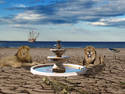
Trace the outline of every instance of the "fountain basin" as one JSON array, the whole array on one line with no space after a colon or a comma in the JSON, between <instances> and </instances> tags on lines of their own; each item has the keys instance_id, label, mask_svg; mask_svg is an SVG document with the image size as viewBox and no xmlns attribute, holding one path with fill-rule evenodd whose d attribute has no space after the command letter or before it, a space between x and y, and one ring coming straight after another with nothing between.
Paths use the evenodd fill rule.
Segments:
<instances>
[{"instance_id":1,"label":"fountain basin","mask_svg":"<svg viewBox=\"0 0 125 94\"><path fill-rule=\"evenodd\" d=\"M84 74L86 72L87 68L83 66L74 64L63 64L65 68L66 71L63 73L56 73L52 71L52 68L54 64L40 64L42 65L38 65L31 67L30 71L32 71L30 72L37 75L50 76L78 76L76 75Z\"/></svg>"}]
</instances>

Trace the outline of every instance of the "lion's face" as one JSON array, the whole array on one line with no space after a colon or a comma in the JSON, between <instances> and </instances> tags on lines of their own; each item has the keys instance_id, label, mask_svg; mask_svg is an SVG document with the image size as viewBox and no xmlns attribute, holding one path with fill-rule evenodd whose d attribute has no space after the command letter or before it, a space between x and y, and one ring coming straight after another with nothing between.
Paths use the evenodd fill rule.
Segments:
<instances>
[{"instance_id":1,"label":"lion's face","mask_svg":"<svg viewBox=\"0 0 125 94\"><path fill-rule=\"evenodd\" d=\"M32 62L31 57L29 53L30 48L27 46L23 46L19 48L16 54L17 57L20 61L25 62L31 62L31 60Z\"/></svg>"},{"instance_id":2,"label":"lion's face","mask_svg":"<svg viewBox=\"0 0 125 94\"><path fill-rule=\"evenodd\" d=\"M84 54L85 60L88 62L86 63L91 63L96 57L96 51L94 47L90 46L89 46L85 48L84 49Z\"/></svg>"}]
</instances>

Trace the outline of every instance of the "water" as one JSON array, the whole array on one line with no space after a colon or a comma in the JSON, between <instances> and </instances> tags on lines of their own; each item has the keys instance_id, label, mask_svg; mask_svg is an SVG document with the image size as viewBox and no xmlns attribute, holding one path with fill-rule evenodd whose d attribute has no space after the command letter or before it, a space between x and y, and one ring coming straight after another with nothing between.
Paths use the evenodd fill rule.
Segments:
<instances>
[{"instance_id":1,"label":"water","mask_svg":"<svg viewBox=\"0 0 125 94\"><path fill-rule=\"evenodd\" d=\"M89 45L94 46L96 48L125 48L125 42L72 42L74 41L70 42L62 41L61 43L64 48L83 48ZM0 41L0 47L13 48L17 48L21 46L26 45L32 48L53 48L56 43L56 41L38 41L33 43L26 41Z\"/></svg>"},{"instance_id":2,"label":"water","mask_svg":"<svg viewBox=\"0 0 125 94\"><path fill-rule=\"evenodd\" d=\"M54 66L45 66L43 67L35 68L36 71L49 73L54 73L52 71L52 67ZM66 66L65 67L66 70L65 73L76 72L80 72L82 70L74 68Z\"/></svg>"}]
</instances>

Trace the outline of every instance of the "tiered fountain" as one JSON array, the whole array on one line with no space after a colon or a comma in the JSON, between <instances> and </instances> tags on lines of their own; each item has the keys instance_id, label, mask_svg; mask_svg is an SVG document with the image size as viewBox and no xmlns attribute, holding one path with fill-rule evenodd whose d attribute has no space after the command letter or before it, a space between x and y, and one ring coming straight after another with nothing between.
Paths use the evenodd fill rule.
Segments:
<instances>
[{"instance_id":1,"label":"tiered fountain","mask_svg":"<svg viewBox=\"0 0 125 94\"><path fill-rule=\"evenodd\" d=\"M44 64L38 65L31 67L31 72L34 74L42 75L47 76L74 76L76 75L85 73L86 69L84 66L77 65L73 64L64 64L65 61L67 61L65 60L69 58L69 56L63 56L63 55L65 51L65 49L61 48L61 46L60 41L57 41L57 43L56 48L50 49L50 51L51 51L56 55L54 56L50 56L46 57L53 63L51 64Z\"/></svg>"},{"instance_id":2,"label":"tiered fountain","mask_svg":"<svg viewBox=\"0 0 125 94\"><path fill-rule=\"evenodd\" d=\"M55 49L50 49L50 51L51 51L57 56L48 56L48 59L54 63L54 67L53 65L52 70L54 72L60 73L64 73L65 72L65 68L63 64L67 58L70 58L67 56L62 56L65 51L65 49L62 49L61 46L60 41L57 41L57 44Z\"/></svg>"}]
</instances>

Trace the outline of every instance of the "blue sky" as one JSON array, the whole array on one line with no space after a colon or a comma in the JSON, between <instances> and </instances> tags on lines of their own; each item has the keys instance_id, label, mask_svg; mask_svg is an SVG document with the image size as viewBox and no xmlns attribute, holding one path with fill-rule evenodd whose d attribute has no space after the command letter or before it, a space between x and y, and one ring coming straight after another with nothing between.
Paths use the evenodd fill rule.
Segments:
<instances>
[{"instance_id":1,"label":"blue sky","mask_svg":"<svg viewBox=\"0 0 125 94\"><path fill-rule=\"evenodd\" d=\"M0 40L20 40L26 41L28 37L28 32L33 30L36 31L40 32L40 35L38 39L40 41L53 41L57 40L68 41L125 41L125 0L0 0Z\"/></svg>"}]
</instances>

